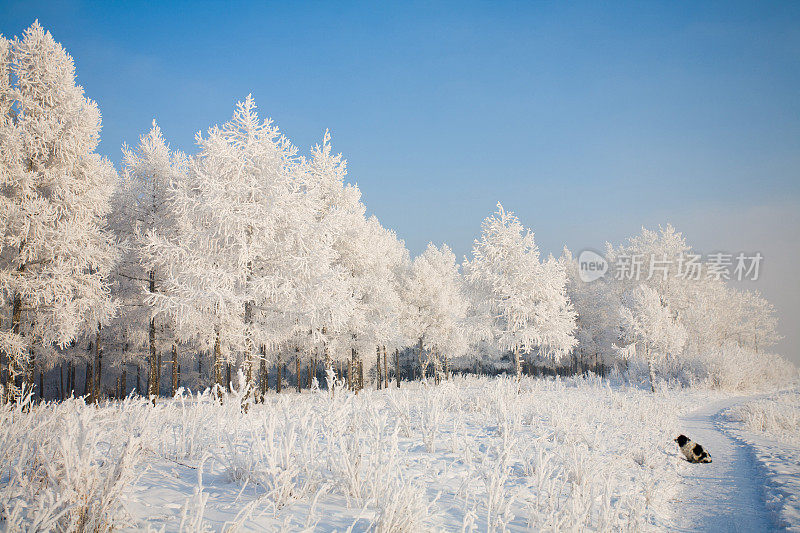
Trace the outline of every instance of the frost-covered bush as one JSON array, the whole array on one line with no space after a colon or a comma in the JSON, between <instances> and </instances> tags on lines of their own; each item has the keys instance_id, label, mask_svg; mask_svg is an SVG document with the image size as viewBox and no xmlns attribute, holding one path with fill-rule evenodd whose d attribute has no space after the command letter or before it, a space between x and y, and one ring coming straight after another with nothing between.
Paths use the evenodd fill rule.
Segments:
<instances>
[{"instance_id":1,"label":"frost-covered bush","mask_svg":"<svg viewBox=\"0 0 800 533\"><path fill-rule=\"evenodd\" d=\"M727 345L713 349L707 350L696 356L679 358L665 358L654 365L656 376L656 386L692 387L696 386L727 391L763 391L774 390L788 386L800 378L799 369L780 355L769 353L758 353L748 348L743 348L736 345ZM648 381L648 366L640 360L631 359L613 370L612 377L642 386Z\"/></svg>"},{"instance_id":2,"label":"frost-covered bush","mask_svg":"<svg viewBox=\"0 0 800 533\"><path fill-rule=\"evenodd\" d=\"M795 444L800 444L800 392L794 391L777 394L768 398L759 399L739 404L726 411L726 416L730 419L741 423L745 429L759 433L763 433L772 438Z\"/></svg>"},{"instance_id":3,"label":"frost-covered bush","mask_svg":"<svg viewBox=\"0 0 800 533\"><path fill-rule=\"evenodd\" d=\"M724 347L706 352L696 361L695 367L703 373L706 385L715 388L732 391L773 389L786 386L800 377L797 367L779 355L768 353L758 353L751 350L733 345L729 345Z\"/></svg>"},{"instance_id":4,"label":"frost-covered bush","mask_svg":"<svg viewBox=\"0 0 800 533\"><path fill-rule=\"evenodd\" d=\"M123 493L137 479L139 466L143 458L150 425L142 419L142 401L128 400L117 405L98 409L86 405L82 399L70 399L60 403L31 404L29 395L19 403L0 405L0 464L4 465L0 477L0 525L6 531L109 531L127 522L128 517L122 505ZM119 431L122 427L131 428L127 431Z\"/></svg>"}]
</instances>

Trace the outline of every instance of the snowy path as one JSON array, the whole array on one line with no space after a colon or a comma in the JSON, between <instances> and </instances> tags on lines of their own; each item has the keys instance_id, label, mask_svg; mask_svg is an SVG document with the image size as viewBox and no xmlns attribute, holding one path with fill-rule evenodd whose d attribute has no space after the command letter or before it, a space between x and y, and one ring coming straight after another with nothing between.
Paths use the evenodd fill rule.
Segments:
<instances>
[{"instance_id":1,"label":"snowy path","mask_svg":"<svg viewBox=\"0 0 800 533\"><path fill-rule=\"evenodd\" d=\"M681 419L683 433L709 450L714 461L710 464L686 464L683 474L683 493L676 505L677 529L681 531L752 532L775 531L776 527L764 502L764 477L757 464L751 448L724 430L720 412L742 401L749 400L753 397L734 397L717 401L687 415Z\"/></svg>"}]
</instances>

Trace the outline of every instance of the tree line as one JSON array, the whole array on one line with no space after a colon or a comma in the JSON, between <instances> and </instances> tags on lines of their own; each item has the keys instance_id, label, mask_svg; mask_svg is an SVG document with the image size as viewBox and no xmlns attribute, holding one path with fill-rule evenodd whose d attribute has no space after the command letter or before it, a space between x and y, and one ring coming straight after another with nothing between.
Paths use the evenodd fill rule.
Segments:
<instances>
[{"instance_id":1,"label":"tree line","mask_svg":"<svg viewBox=\"0 0 800 533\"><path fill-rule=\"evenodd\" d=\"M224 391L240 370L255 402L265 395L271 374L278 393L284 385L287 367L294 366L296 387L340 384L356 390L369 382L385 388L392 373L400 386L400 354L414 354L422 378L447 379L454 368L499 367L520 378L527 364L553 365L570 358L584 368L646 362L652 387L658 373L674 377L683 373L728 379L733 369L785 368L783 362L762 352L777 341L775 310L758 293L738 291L706 274L710 265L701 262L699 279L686 279L667 269L666 275L634 280L610 276L588 283L580 279L578 262L566 248L560 257L542 257L529 228L501 206L484 220L470 257L459 261L447 245L431 245L414 259L396 234L367 213L357 186L347 181L347 161L333 150L329 132L305 155L268 119L260 118L251 95L238 103L230 121L197 134L195 154L171 150L155 120L134 146L123 146L120 171L96 152L100 137L101 113L77 83L72 57L36 22L18 38L0 38L0 370L4 401L14 400L25 383L42 395L45 372L58 367L61 394L75 390L76 364L85 365L84 392L97 401L107 389L124 394L134 387L131 369L136 369L136 389L154 400L161 394L162 371L169 372L169 392L174 394L182 380ZM609 245L607 257L644 253L675 261L691 250L680 233L670 226L642 233L616 249Z\"/></svg>"}]
</instances>

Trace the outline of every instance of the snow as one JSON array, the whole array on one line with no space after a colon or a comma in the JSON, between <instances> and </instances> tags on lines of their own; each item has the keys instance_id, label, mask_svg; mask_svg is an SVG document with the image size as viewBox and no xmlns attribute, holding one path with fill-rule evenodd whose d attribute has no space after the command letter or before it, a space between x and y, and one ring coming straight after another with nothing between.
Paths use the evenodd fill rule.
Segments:
<instances>
[{"instance_id":1,"label":"snow","mask_svg":"<svg viewBox=\"0 0 800 533\"><path fill-rule=\"evenodd\" d=\"M704 390L660 388L657 392L595 378L523 379L519 386L513 378L455 377L439 384L406 383L379 391L269 394L266 402L241 410L244 391L234 391L221 403L208 394L182 395L153 407L146 400L132 398L95 407L78 400L34 405L27 411L13 406L0 406L0 449L8 466L0 476L0 513L8 516L5 528L38 522L85 519L90 525L110 525L119 530L201 531L206 530L280 531L579 530L770 531L778 526L772 508L788 526L797 528L796 504L798 495L797 450L771 438L748 432L756 451L721 412L754 399ZM672 439L681 431L708 448L715 461L708 465L691 465L682 460Z\"/></svg>"},{"instance_id":2,"label":"snow","mask_svg":"<svg viewBox=\"0 0 800 533\"><path fill-rule=\"evenodd\" d=\"M381 391L363 390L357 395L345 392L269 395L267 402L241 411L242 392L232 394L221 404L207 394L183 397L151 406L142 398L108 403L96 408L77 400L33 406L29 412L7 406L0 409L1 446L11 467L0 481L0 509L27 523L41 516L66 518L87 515L93 524L113 523L116 529L216 530L238 523L245 530L315 529L320 531L374 529L379 531L545 529L653 529L669 522L669 500L675 496L679 466L672 440L684 395L669 390L654 395L638 388L614 387L598 379L545 380L497 378L458 377L437 386L413 383ZM48 467L37 476L25 475L27 469L46 462ZM101 498L103 505L80 507L86 499ZM50 496L45 500L37 479L42 479ZM72 477L63 478L67 465Z\"/></svg>"},{"instance_id":3,"label":"snow","mask_svg":"<svg viewBox=\"0 0 800 533\"><path fill-rule=\"evenodd\" d=\"M713 464L685 464L682 471L682 494L676 503L676 528L685 531L768 531L782 529L800 531L800 432L797 423L800 412L800 394L795 390L770 395L736 396L717 400L683 417L681 431L712 453Z\"/></svg>"},{"instance_id":4,"label":"snow","mask_svg":"<svg viewBox=\"0 0 800 533\"><path fill-rule=\"evenodd\" d=\"M765 482L764 493L767 507L770 511L773 519L779 527L794 531L800 531L800 424L800 392L796 389L766 396L760 399L744 402L727 410L724 414L727 421L727 432L752 450L752 458Z\"/></svg>"},{"instance_id":5,"label":"snow","mask_svg":"<svg viewBox=\"0 0 800 533\"><path fill-rule=\"evenodd\" d=\"M687 415L681 419L681 432L702 446L711 453L713 462L709 464L690 464L682 460L682 493L676 504L676 529L684 531L768 531L776 529L764 503L763 490L763 478L748 446L728 433L720 414L724 410L742 402L743 398L737 396L714 401Z\"/></svg>"}]
</instances>

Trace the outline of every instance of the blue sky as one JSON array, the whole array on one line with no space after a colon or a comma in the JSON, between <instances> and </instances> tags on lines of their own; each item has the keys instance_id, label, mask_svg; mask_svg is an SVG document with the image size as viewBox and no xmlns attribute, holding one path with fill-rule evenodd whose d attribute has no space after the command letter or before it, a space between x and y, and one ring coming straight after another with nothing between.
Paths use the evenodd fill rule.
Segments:
<instances>
[{"instance_id":1,"label":"blue sky","mask_svg":"<svg viewBox=\"0 0 800 533\"><path fill-rule=\"evenodd\" d=\"M672 222L700 251L761 251L765 256L762 280L752 285L774 301L782 315L783 353L800 363L800 284L796 273L800 252L800 2L532 3L382 3L22 2L0 3L0 33L18 36L36 17L75 58L79 82L99 104L105 121L100 151L119 164L121 143L134 144L155 117L173 147L193 152L193 133L229 119L236 102L252 92L262 114L272 117L302 151L321 140L325 128L331 128L335 150L343 152L369 209L404 239L413 253L419 253L429 240L449 243L459 256L468 252L482 220L499 200L532 228L543 251L558 253L564 244L576 250L620 241L645 226Z\"/></svg>"}]
</instances>

